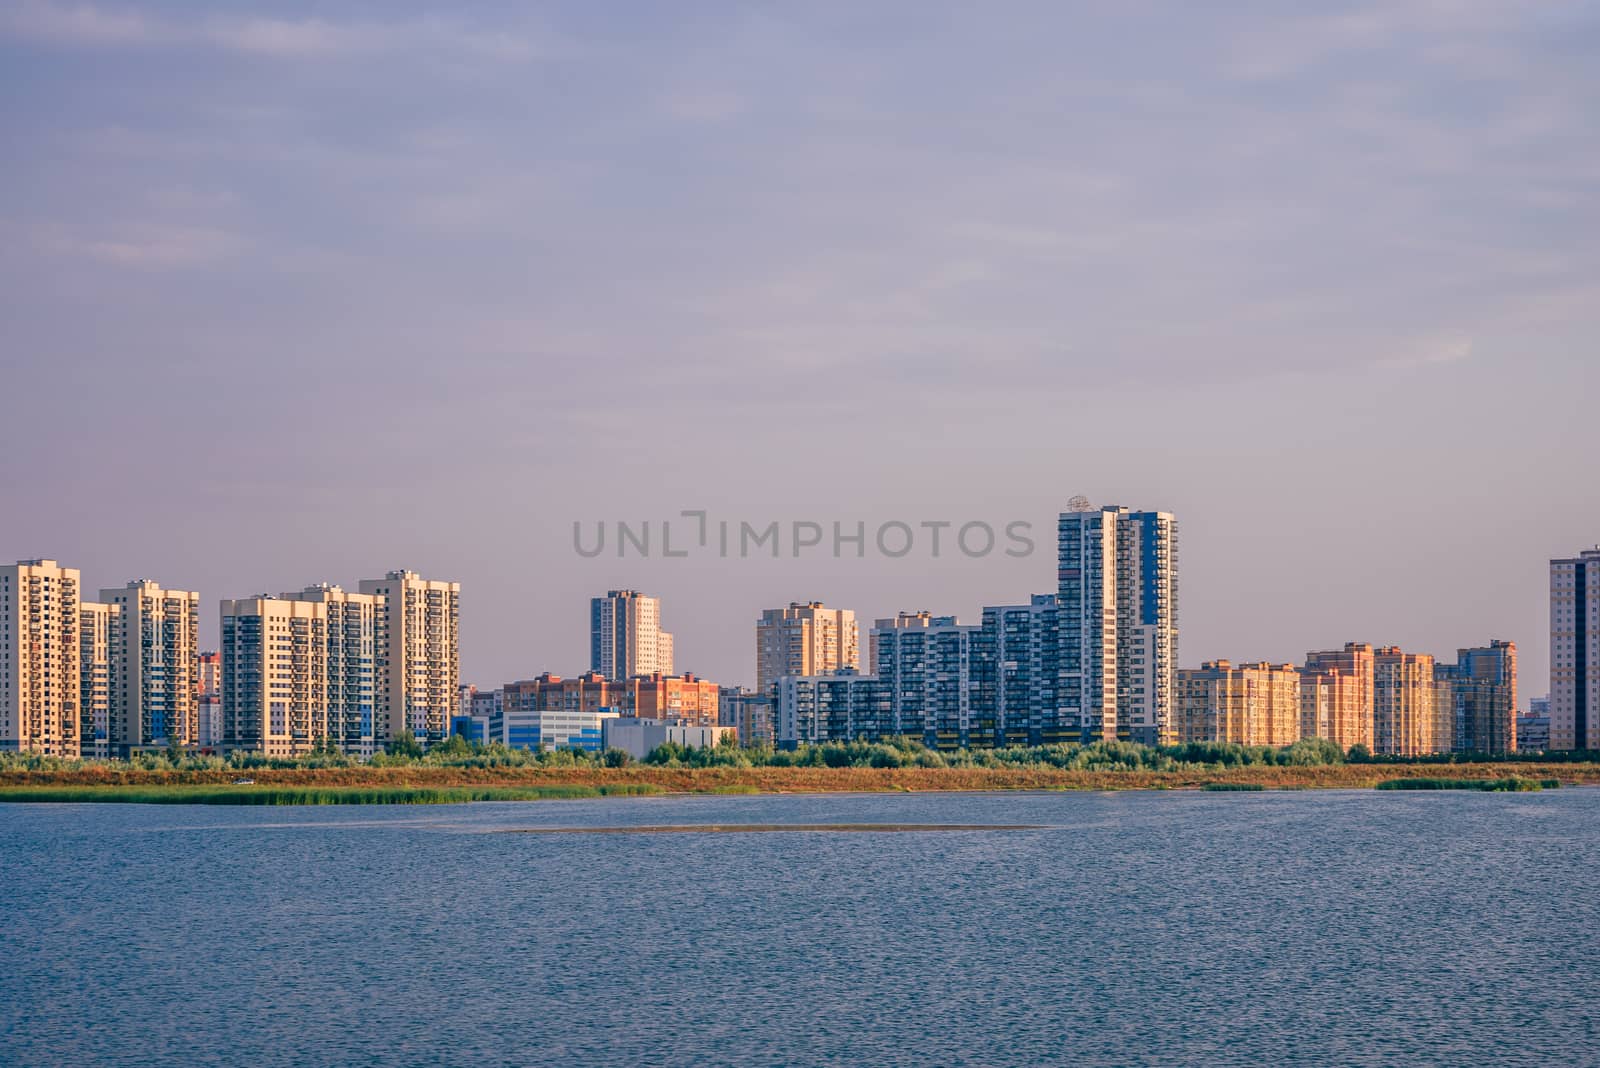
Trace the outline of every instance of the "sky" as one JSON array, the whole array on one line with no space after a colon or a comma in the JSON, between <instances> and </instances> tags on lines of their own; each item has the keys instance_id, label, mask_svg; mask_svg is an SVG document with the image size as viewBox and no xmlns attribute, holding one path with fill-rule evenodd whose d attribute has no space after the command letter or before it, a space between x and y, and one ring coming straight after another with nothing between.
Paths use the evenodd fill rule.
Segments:
<instances>
[{"instance_id":1,"label":"sky","mask_svg":"<svg viewBox=\"0 0 1600 1068\"><path fill-rule=\"evenodd\" d=\"M1053 519L1071 497L1177 513L1180 529L1180 659L1290 660L1355 639L1444 655L1500 637L1520 644L1524 699L1547 688L1548 561L1600 543L1594 392L1600 319L1600 9L1590 3L1417 0L1309 5L1144 3L472 4L101 4L0 0L0 556L55 558L81 569L90 592L140 576L203 593L209 642L219 599L369 578L400 567L462 582L462 679L480 686L588 667L588 597L622 586L661 596L679 667L727 683L754 681L753 622L763 608L816 599L872 618L919 608L964 618L1054 587ZM662 557L659 525L691 509L732 524L867 524L865 556L814 551ZM893 559L869 544L881 523L1029 523L1035 552L973 558L922 539ZM652 555L578 554L573 535L622 521L656 526Z\"/></svg>"}]
</instances>

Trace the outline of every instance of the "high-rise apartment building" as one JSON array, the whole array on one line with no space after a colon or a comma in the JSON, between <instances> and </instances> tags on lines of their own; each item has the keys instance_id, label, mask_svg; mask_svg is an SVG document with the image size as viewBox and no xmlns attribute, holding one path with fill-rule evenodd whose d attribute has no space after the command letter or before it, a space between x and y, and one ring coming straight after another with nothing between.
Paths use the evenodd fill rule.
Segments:
<instances>
[{"instance_id":1,"label":"high-rise apartment building","mask_svg":"<svg viewBox=\"0 0 1600 1068\"><path fill-rule=\"evenodd\" d=\"M1357 744L1373 750L1374 649L1368 643L1347 643L1343 649L1308 653L1301 675L1301 737L1323 737L1346 751Z\"/></svg>"},{"instance_id":2,"label":"high-rise apartment building","mask_svg":"<svg viewBox=\"0 0 1600 1068\"><path fill-rule=\"evenodd\" d=\"M775 740L772 709L771 689L760 693L740 686L722 686L719 691L718 706L718 725L736 730L738 741L744 745L773 744Z\"/></svg>"},{"instance_id":3,"label":"high-rise apartment building","mask_svg":"<svg viewBox=\"0 0 1600 1068\"><path fill-rule=\"evenodd\" d=\"M901 612L894 617L876 619L869 634L869 655L868 668L870 673L875 674L879 671L878 649L880 632L909 628L925 628L931 625L935 617L926 610L913 613Z\"/></svg>"},{"instance_id":4,"label":"high-rise apartment building","mask_svg":"<svg viewBox=\"0 0 1600 1068\"><path fill-rule=\"evenodd\" d=\"M117 606L120 612L111 629L111 652L116 664L110 703L110 743L115 754L122 755L142 748L172 745L193 746L198 737L197 665L200 601L198 592L166 589L149 579L138 579L119 588L101 589L99 602Z\"/></svg>"},{"instance_id":5,"label":"high-rise apartment building","mask_svg":"<svg viewBox=\"0 0 1600 1068\"><path fill-rule=\"evenodd\" d=\"M1060 649L1058 600L1055 594L1033 595L1028 604L984 607L981 626L971 642L969 673L976 690L973 703L980 710L979 727L991 722L993 742L999 745L1040 745L1076 740L1061 721L1057 692Z\"/></svg>"},{"instance_id":6,"label":"high-rise apartment building","mask_svg":"<svg viewBox=\"0 0 1600 1068\"><path fill-rule=\"evenodd\" d=\"M459 676L459 583L425 579L410 570L389 571L383 579L360 581L359 593L381 597L377 638L377 699L382 736L390 740L404 730L427 742L445 739L458 698Z\"/></svg>"},{"instance_id":7,"label":"high-rise apartment building","mask_svg":"<svg viewBox=\"0 0 1600 1068\"><path fill-rule=\"evenodd\" d=\"M1060 514L1058 529L1058 590L1061 684L1057 692L1063 725L1075 740L1086 742L1118 738L1154 745L1173 741L1173 685L1177 651L1177 522L1169 512L1135 512L1115 505L1092 510L1085 502L1078 509Z\"/></svg>"},{"instance_id":8,"label":"high-rise apartment building","mask_svg":"<svg viewBox=\"0 0 1600 1068\"><path fill-rule=\"evenodd\" d=\"M221 653L217 651L204 651L197 656L197 708L198 730L197 743L201 748L214 749L223 746L223 727L221 701Z\"/></svg>"},{"instance_id":9,"label":"high-rise apartment building","mask_svg":"<svg viewBox=\"0 0 1600 1068\"><path fill-rule=\"evenodd\" d=\"M897 729L891 711L891 682L874 675L862 675L852 669L840 669L832 674L821 676L783 677L773 686L773 721L778 743L785 746L862 739L874 740L910 732Z\"/></svg>"},{"instance_id":10,"label":"high-rise apartment building","mask_svg":"<svg viewBox=\"0 0 1600 1068\"><path fill-rule=\"evenodd\" d=\"M639 675L672 674L674 655L672 635L661 629L660 599L645 596L635 590L610 590L605 596L591 599L591 670L611 679L623 680Z\"/></svg>"},{"instance_id":11,"label":"high-rise apartment building","mask_svg":"<svg viewBox=\"0 0 1600 1068\"><path fill-rule=\"evenodd\" d=\"M885 719L874 726L873 736L912 736L931 747L952 748L994 744L993 687L983 690L974 685L971 664L973 639L981 627L960 624L955 616L934 616L926 626L899 627L873 632L877 650L878 678L886 685L889 697Z\"/></svg>"},{"instance_id":12,"label":"high-rise apartment building","mask_svg":"<svg viewBox=\"0 0 1600 1068\"><path fill-rule=\"evenodd\" d=\"M80 668L81 582L79 570L61 567L55 559L26 559L0 569L0 749L72 758L80 757L82 681Z\"/></svg>"},{"instance_id":13,"label":"high-rise apartment building","mask_svg":"<svg viewBox=\"0 0 1600 1068\"><path fill-rule=\"evenodd\" d=\"M1457 664L1435 664L1436 679L1446 706L1451 747L1454 751L1502 754L1517 751L1517 652L1515 642L1494 640L1489 646L1458 650Z\"/></svg>"},{"instance_id":14,"label":"high-rise apartment building","mask_svg":"<svg viewBox=\"0 0 1600 1068\"><path fill-rule=\"evenodd\" d=\"M113 694L118 688L116 676L120 658L113 655L113 641L119 634L121 609L119 605L84 601L80 603L80 665L81 753L85 758L106 759L114 755L111 740L111 711Z\"/></svg>"},{"instance_id":15,"label":"high-rise apartment building","mask_svg":"<svg viewBox=\"0 0 1600 1068\"><path fill-rule=\"evenodd\" d=\"M1434 673L1434 658L1428 654L1405 653L1396 646L1375 649L1373 663L1373 752L1384 755L1417 756L1449 749L1447 732Z\"/></svg>"},{"instance_id":16,"label":"high-rise apartment building","mask_svg":"<svg viewBox=\"0 0 1600 1068\"><path fill-rule=\"evenodd\" d=\"M777 678L787 675L812 675L828 673L842 667L859 668L859 644L858 625L853 611L827 608L820 602L792 603L786 608L765 610L756 624L756 690L765 694Z\"/></svg>"},{"instance_id":17,"label":"high-rise apartment building","mask_svg":"<svg viewBox=\"0 0 1600 1068\"><path fill-rule=\"evenodd\" d=\"M1234 666L1228 659L1204 663L1200 669L1182 669L1177 672L1175 695L1178 741L1183 742L1220 742L1276 747L1290 745L1301 738L1301 712L1300 671L1293 665L1276 665L1264 662Z\"/></svg>"},{"instance_id":18,"label":"high-rise apartment building","mask_svg":"<svg viewBox=\"0 0 1600 1068\"><path fill-rule=\"evenodd\" d=\"M266 596L221 602L223 743L228 747L262 752L269 756L295 756L331 743L357 755L370 755L385 741L377 696L377 650L383 598L375 595L349 593L335 586L318 586L280 598Z\"/></svg>"},{"instance_id":19,"label":"high-rise apartment building","mask_svg":"<svg viewBox=\"0 0 1600 1068\"><path fill-rule=\"evenodd\" d=\"M1549 748L1553 750L1600 749L1600 546L1576 557L1550 560L1550 647L1551 681L1549 720Z\"/></svg>"}]
</instances>

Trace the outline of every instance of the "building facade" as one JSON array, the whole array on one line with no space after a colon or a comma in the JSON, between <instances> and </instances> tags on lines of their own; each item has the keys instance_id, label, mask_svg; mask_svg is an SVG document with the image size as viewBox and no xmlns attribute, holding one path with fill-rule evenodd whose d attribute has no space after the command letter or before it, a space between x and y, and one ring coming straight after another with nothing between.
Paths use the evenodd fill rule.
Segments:
<instances>
[{"instance_id":1,"label":"building facade","mask_svg":"<svg viewBox=\"0 0 1600 1068\"><path fill-rule=\"evenodd\" d=\"M1325 738L1346 751L1357 744L1373 750L1374 649L1370 644L1352 642L1337 650L1309 652L1301 674L1301 736Z\"/></svg>"},{"instance_id":2,"label":"building facade","mask_svg":"<svg viewBox=\"0 0 1600 1068\"><path fill-rule=\"evenodd\" d=\"M143 748L173 745L192 747L198 743L198 641L200 601L198 592L165 589L151 580L139 579L120 587L100 590L100 602L117 606L120 611L111 628L111 653L117 664L110 701L110 742L114 755L124 755Z\"/></svg>"},{"instance_id":3,"label":"building facade","mask_svg":"<svg viewBox=\"0 0 1600 1068\"><path fill-rule=\"evenodd\" d=\"M765 694L776 679L788 675L795 676L825 674L841 668L860 668L858 625L853 610L827 609L821 602L792 603L786 608L765 610L755 625L756 690Z\"/></svg>"},{"instance_id":4,"label":"building facade","mask_svg":"<svg viewBox=\"0 0 1600 1068\"><path fill-rule=\"evenodd\" d=\"M771 688L759 693L740 686L724 686L719 689L718 708L718 725L735 729L740 743L747 746L770 745L775 742L772 705Z\"/></svg>"},{"instance_id":5,"label":"building facade","mask_svg":"<svg viewBox=\"0 0 1600 1068\"><path fill-rule=\"evenodd\" d=\"M689 673L678 676L655 674L630 678L623 686L624 697L621 711L627 716L676 722L697 726L716 727L719 721L720 686Z\"/></svg>"},{"instance_id":6,"label":"building facade","mask_svg":"<svg viewBox=\"0 0 1600 1068\"><path fill-rule=\"evenodd\" d=\"M1497 754L1517 751L1517 717L1518 705L1517 650L1514 642L1494 640L1489 646L1458 650L1456 664L1435 664L1436 681L1447 704L1450 746L1454 751Z\"/></svg>"},{"instance_id":7,"label":"building facade","mask_svg":"<svg viewBox=\"0 0 1600 1068\"><path fill-rule=\"evenodd\" d=\"M1276 665L1264 662L1234 666L1228 659L1205 663L1200 669L1182 669L1176 674L1175 693L1178 740L1182 742L1217 742L1279 747L1292 744L1301 737L1302 704L1299 669L1293 665Z\"/></svg>"},{"instance_id":8,"label":"building facade","mask_svg":"<svg viewBox=\"0 0 1600 1068\"><path fill-rule=\"evenodd\" d=\"M1075 741L1088 742L1118 738L1154 745L1173 741L1173 691L1178 635L1177 524L1170 512L1135 512L1115 505L1095 510L1087 506L1060 514L1058 528L1058 595L1061 675L1058 697L1063 725Z\"/></svg>"},{"instance_id":9,"label":"building facade","mask_svg":"<svg viewBox=\"0 0 1600 1068\"><path fill-rule=\"evenodd\" d=\"M220 748L223 744L223 734L221 700L221 653L217 651L203 651L197 657L198 688L197 693L197 712L198 728L197 743L200 747L210 749Z\"/></svg>"},{"instance_id":10,"label":"building facade","mask_svg":"<svg viewBox=\"0 0 1600 1068\"><path fill-rule=\"evenodd\" d=\"M78 569L64 568L55 560L38 558L0 568L0 750L70 758L81 756L82 690L80 626L81 578Z\"/></svg>"},{"instance_id":11,"label":"building facade","mask_svg":"<svg viewBox=\"0 0 1600 1068\"><path fill-rule=\"evenodd\" d=\"M874 675L862 675L852 669L841 669L831 675L781 678L773 685L773 713L778 744L790 748L802 744L879 738L907 733L896 728L892 712L892 684Z\"/></svg>"},{"instance_id":12,"label":"building facade","mask_svg":"<svg viewBox=\"0 0 1600 1068\"><path fill-rule=\"evenodd\" d=\"M686 748L713 748L736 736L733 728L719 725L694 725L675 721L635 717L613 717L604 720L601 727L602 735L601 744L603 749L617 749L628 753L635 759L643 759L653 750L670 742Z\"/></svg>"},{"instance_id":13,"label":"building facade","mask_svg":"<svg viewBox=\"0 0 1600 1068\"><path fill-rule=\"evenodd\" d=\"M1550 560L1550 672L1549 750L1600 750L1600 546L1572 558Z\"/></svg>"},{"instance_id":14,"label":"building facade","mask_svg":"<svg viewBox=\"0 0 1600 1068\"><path fill-rule=\"evenodd\" d=\"M1441 701L1434 673L1434 659L1431 655L1407 653L1393 646L1374 650L1373 717L1373 751L1379 755L1420 756L1450 749L1448 702Z\"/></svg>"},{"instance_id":15,"label":"building facade","mask_svg":"<svg viewBox=\"0 0 1600 1068\"><path fill-rule=\"evenodd\" d=\"M1057 690L1060 679L1060 644L1058 598L1055 594L1032 595L1028 604L984 607L979 632L972 638L969 669L977 691L974 702L980 711L980 726L992 715L992 742L997 745L1037 745L1076 741L1073 728L1063 721Z\"/></svg>"},{"instance_id":16,"label":"building facade","mask_svg":"<svg viewBox=\"0 0 1600 1068\"><path fill-rule=\"evenodd\" d=\"M80 711L80 753L84 758L107 759L114 755L111 740L111 709L113 692L118 688L116 676L119 658L113 656L113 639L120 625L120 605L84 601L80 603Z\"/></svg>"},{"instance_id":17,"label":"building facade","mask_svg":"<svg viewBox=\"0 0 1600 1068\"><path fill-rule=\"evenodd\" d=\"M392 736L385 733L377 684L381 596L349 593L335 586L317 586L293 595L221 601L221 661L224 746L275 756L298 756L330 743L353 755L370 756Z\"/></svg>"},{"instance_id":18,"label":"building facade","mask_svg":"<svg viewBox=\"0 0 1600 1068\"><path fill-rule=\"evenodd\" d=\"M929 746L950 749L972 745L992 745L995 734L993 686L985 687L972 669L973 645L981 627L961 624L954 616L935 616L924 626L898 627L875 632L878 668L877 678L887 687L888 703L877 723L858 722L855 737L910 736ZM834 678L850 678L835 672Z\"/></svg>"},{"instance_id":19,"label":"building facade","mask_svg":"<svg viewBox=\"0 0 1600 1068\"><path fill-rule=\"evenodd\" d=\"M673 636L661 628L660 599L645 596L636 590L609 590L605 596L592 598L590 618L591 642L591 671L612 679L624 680L637 675L672 675L674 660Z\"/></svg>"},{"instance_id":20,"label":"building facade","mask_svg":"<svg viewBox=\"0 0 1600 1068\"><path fill-rule=\"evenodd\" d=\"M382 721L382 737L391 738L406 730L425 743L445 738L458 699L459 675L459 583L425 579L413 571L393 570L380 579L360 581L359 593L383 598L377 634L377 701Z\"/></svg>"}]
</instances>

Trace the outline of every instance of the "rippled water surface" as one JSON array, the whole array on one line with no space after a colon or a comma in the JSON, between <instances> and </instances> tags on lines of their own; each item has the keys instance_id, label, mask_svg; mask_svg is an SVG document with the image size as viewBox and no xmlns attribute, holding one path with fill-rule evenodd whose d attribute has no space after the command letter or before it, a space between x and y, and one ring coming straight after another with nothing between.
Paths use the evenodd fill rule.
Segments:
<instances>
[{"instance_id":1,"label":"rippled water surface","mask_svg":"<svg viewBox=\"0 0 1600 1068\"><path fill-rule=\"evenodd\" d=\"M1376 792L864 795L612 799L438 807L265 809L197 806L0 805L0 1062L9 1064L408 1065L559 1065L1600 1064L1600 789L1521 795ZM1036 824L1028 829L771 832L770 824ZM672 827L673 834L504 834L516 828ZM692 833L692 824L762 826L763 833Z\"/></svg>"}]
</instances>

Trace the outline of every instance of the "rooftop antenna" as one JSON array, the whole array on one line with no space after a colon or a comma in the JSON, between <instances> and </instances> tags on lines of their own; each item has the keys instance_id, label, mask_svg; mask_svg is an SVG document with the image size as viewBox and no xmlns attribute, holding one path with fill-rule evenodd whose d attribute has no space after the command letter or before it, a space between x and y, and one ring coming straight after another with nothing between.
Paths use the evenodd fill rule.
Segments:
<instances>
[{"instance_id":1,"label":"rooftop antenna","mask_svg":"<svg viewBox=\"0 0 1600 1068\"><path fill-rule=\"evenodd\" d=\"M1069 511L1077 513L1088 512L1093 510L1093 506L1088 497L1081 495L1075 495L1068 500L1067 505Z\"/></svg>"}]
</instances>

